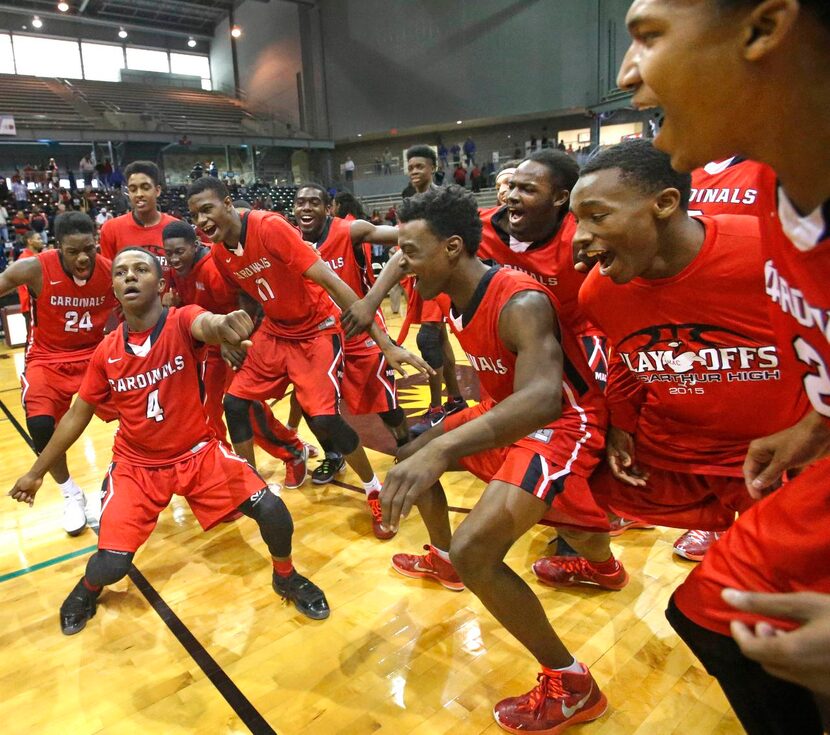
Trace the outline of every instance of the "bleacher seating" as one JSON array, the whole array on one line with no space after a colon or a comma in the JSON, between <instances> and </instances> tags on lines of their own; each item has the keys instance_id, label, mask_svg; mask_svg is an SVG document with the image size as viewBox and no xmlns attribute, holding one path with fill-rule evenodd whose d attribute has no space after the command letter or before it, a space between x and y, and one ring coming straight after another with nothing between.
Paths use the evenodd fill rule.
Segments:
<instances>
[{"instance_id":1,"label":"bleacher seating","mask_svg":"<svg viewBox=\"0 0 830 735\"><path fill-rule=\"evenodd\" d=\"M37 128L41 129L51 127L77 129L88 129L94 126L92 121L84 118L60 95L53 90L46 79L32 76L0 74L0 91L4 113L13 115L17 128Z\"/></svg>"}]
</instances>

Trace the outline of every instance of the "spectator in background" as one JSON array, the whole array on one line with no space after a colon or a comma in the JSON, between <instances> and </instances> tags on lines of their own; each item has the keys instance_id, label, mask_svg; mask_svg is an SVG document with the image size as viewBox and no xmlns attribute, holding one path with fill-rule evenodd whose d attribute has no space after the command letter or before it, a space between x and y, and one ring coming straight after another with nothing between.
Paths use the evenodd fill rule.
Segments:
<instances>
[{"instance_id":1,"label":"spectator in background","mask_svg":"<svg viewBox=\"0 0 830 735\"><path fill-rule=\"evenodd\" d=\"M537 138L535 133L531 133L529 139L529 152L533 153L536 149L537 143Z\"/></svg>"},{"instance_id":2,"label":"spectator in background","mask_svg":"<svg viewBox=\"0 0 830 735\"><path fill-rule=\"evenodd\" d=\"M120 166L115 166L110 179L111 185L114 189L119 190L125 183L123 172Z\"/></svg>"},{"instance_id":3,"label":"spectator in background","mask_svg":"<svg viewBox=\"0 0 830 735\"><path fill-rule=\"evenodd\" d=\"M378 209L374 209L371 216L370 220L373 225L377 226L384 224Z\"/></svg>"},{"instance_id":4,"label":"spectator in background","mask_svg":"<svg viewBox=\"0 0 830 735\"><path fill-rule=\"evenodd\" d=\"M15 202L16 209L25 209L28 203L28 191L26 185L21 180L19 176L17 176L13 179L12 186L12 191Z\"/></svg>"},{"instance_id":5,"label":"spectator in background","mask_svg":"<svg viewBox=\"0 0 830 735\"><path fill-rule=\"evenodd\" d=\"M92 160L90 154L85 154L79 162L79 168L81 172L83 180L85 186L91 186L93 175L95 171L95 165Z\"/></svg>"},{"instance_id":6,"label":"spectator in background","mask_svg":"<svg viewBox=\"0 0 830 735\"><path fill-rule=\"evenodd\" d=\"M218 169L215 161L210 161L208 168L208 175L218 179Z\"/></svg>"},{"instance_id":7,"label":"spectator in background","mask_svg":"<svg viewBox=\"0 0 830 735\"><path fill-rule=\"evenodd\" d=\"M453 178L456 184L462 187L466 187L467 172L460 162L457 165L453 174Z\"/></svg>"},{"instance_id":8,"label":"spectator in background","mask_svg":"<svg viewBox=\"0 0 830 735\"><path fill-rule=\"evenodd\" d=\"M129 211L129 201L127 197L120 186L119 186L114 189L111 199L111 207L113 215L117 217L122 215Z\"/></svg>"},{"instance_id":9,"label":"spectator in background","mask_svg":"<svg viewBox=\"0 0 830 735\"><path fill-rule=\"evenodd\" d=\"M477 148L475 143L471 136L468 136L463 145L463 149L465 157L465 163L467 167L475 164L475 155Z\"/></svg>"},{"instance_id":10,"label":"spectator in background","mask_svg":"<svg viewBox=\"0 0 830 735\"><path fill-rule=\"evenodd\" d=\"M22 240L23 236L30 230L30 222L23 209L19 209L16 213L15 217L12 220L12 225L16 239Z\"/></svg>"},{"instance_id":11,"label":"spectator in background","mask_svg":"<svg viewBox=\"0 0 830 735\"><path fill-rule=\"evenodd\" d=\"M94 219L97 214L97 196L91 185L86 185L79 204L79 209L87 214L90 218Z\"/></svg>"},{"instance_id":12,"label":"spectator in background","mask_svg":"<svg viewBox=\"0 0 830 735\"><path fill-rule=\"evenodd\" d=\"M346 181L349 182L353 181L354 177L355 168L355 164L353 160L350 156L347 156L346 160L343 167Z\"/></svg>"},{"instance_id":13,"label":"spectator in background","mask_svg":"<svg viewBox=\"0 0 830 735\"><path fill-rule=\"evenodd\" d=\"M10 193L7 181L5 176L0 176L0 203L4 203L8 200Z\"/></svg>"},{"instance_id":14,"label":"spectator in background","mask_svg":"<svg viewBox=\"0 0 830 735\"><path fill-rule=\"evenodd\" d=\"M97 162L95 165L95 176L98 181L100 186L105 188L105 183L104 162Z\"/></svg>"},{"instance_id":15,"label":"spectator in background","mask_svg":"<svg viewBox=\"0 0 830 735\"><path fill-rule=\"evenodd\" d=\"M460 165L461 161L461 148L456 142L450 147L450 152L452 156L453 165L456 166Z\"/></svg>"},{"instance_id":16,"label":"spectator in background","mask_svg":"<svg viewBox=\"0 0 830 735\"><path fill-rule=\"evenodd\" d=\"M3 244L9 242L8 223L9 213L3 205L4 200L0 200L0 236ZM0 251L4 252L5 248L0 244Z\"/></svg>"},{"instance_id":17,"label":"spectator in background","mask_svg":"<svg viewBox=\"0 0 830 735\"><path fill-rule=\"evenodd\" d=\"M357 220L365 220L366 216L365 212L360 202L349 192L340 192L333 198L332 211L333 216L352 221Z\"/></svg>"},{"instance_id":18,"label":"spectator in background","mask_svg":"<svg viewBox=\"0 0 830 735\"><path fill-rule=\"evenodd\" d=\"M55 186L59 184L59 169L57 164L54 158L50 158L47 165L46 169L48 180L52 182Z\"/></svg>"},{"instance_id":19,"label":"spectator in background","mask_svg":"<svg viewBox=\"0 0 830 735\"><path fill-rule=\"evenodd\" d=\"M101 207L99 212L95 219L96 222L99 227L103 226L103 224L113 218L113 215L107 211L106 207Z\"/></svg>"},{"instance_id":20,"label":"spectator in background","mask_svg":"<svg viewBox=\"0 0 830 735\"><path fill-rule=\"evenodd\" d=\"M109 158L105 158L102 171L103 175L103 182L104 186L108 189L111 187L112 183L113 166Z\"/></svg>"},{"instance_id":21,"label":"spectator in background","mask_svg":"<svg viewBox=\"0 0 830 735\"><path fill-rule=\"evenodd\" d=\"M197 161L193 166L189 175L191 180L194 181L202 177L204 173L204 167L200 161Z\"/></svg>"},{"instance_id":22,"label":"spectator in background","mask_svg":"<svg viewBox=\"0 0 830 735\"><path fill-rule=\"evenodd\" d=\"M482 187L483 175L480 168L476 163L470 173L470 178L471 188L474 193L476 193L480 191Z\"/></svg>"},{"instance_id":23,"label":"spectator in background","mask_svg":"<svg viewBox=\"0 0 830 735\"><path fill-rule=\"evenodd\" d=\"M541 148L543 149L549 147L550 142L548 136L547 127L543 126L542 130L541 141Z\"/></svg>"},{"instance_id":24,"label":"spectator in background","mask_svg":"<svg viewBox=\"0 0 830 735\"><path fill-rule=\"evenodd\" d=\"M390 150L388 147L384 150L382 159L383 169L383 175L390 175L392 172L391 165L392 167L392 155Z\"/></svg>"},{"instance_id":25,"label":"spectator in background","mask_svg":"<svg viewBox=\"0 0 830 735\"><path fill-rule=\"evenodd\" d=\"M391 205L387 211L385 216L385 220L392 226L397 226L397 213L395 205Z\"/></svg>"},{"instance_id":26,"label":"spectator in background","mask_svg":"<svg viewBox=\"0 0 830 735\"><path fill-rule=\"evenodd\" d=\"M557 148L561 151L565 152L566 151L566 147L563 140L561 139L560 138Z\"/></svg>"},{"instance_id":27,"label":"spectator in background","mask_svg":"<svg viewBox=\"0 0 830 735\"><path fill-rule=\"evenodd\" d=\"M439 141L437 151L441 167L445 169L449 167L448 159L448 155L449 151L443 142Z\"/></svg>"},{"instance_id":28,"label":"spectator in background","mask_svg":"<svg viewBox=\"0 0 830 735\"><path fill-rule=\"evenodd\" d=\"M30 224L31 230L35 232L40 238L45 245L48 241L48 219L39 206L33 205L32 212L30 219Z\"/></svg>"}]
</instances>

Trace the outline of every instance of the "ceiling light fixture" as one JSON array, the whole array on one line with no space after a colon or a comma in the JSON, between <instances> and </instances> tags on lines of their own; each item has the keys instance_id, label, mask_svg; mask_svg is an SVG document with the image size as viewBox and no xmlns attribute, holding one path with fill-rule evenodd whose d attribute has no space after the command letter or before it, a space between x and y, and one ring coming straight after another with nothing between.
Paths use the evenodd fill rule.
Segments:
<instances>
[{"instance_id":1,"label":"ceiling light fixture","mask_svg":"<svg viewBox=\"0 0 830 735\"><path fill-rule=\"evenodd\" d=\"M32 26L35 28L40 29L43 25L43 21L36 14L33 18L32 22Z\"/></svg>"},{"instance_id":2,"label":"ceiling light fixture","mask_svg":"<svg viewBox=\"0 0 830 735\"><path fill-rule=\"evenodd\" d=\"M233 38L237 38L241 37L242 33L242 30L240 26L236 25L234 25L231 30L231 35Z\"/></svg>"},{"instance_id":3,"label":"ceiling light fixture","mask_svg":"<svg viewBox=\"0 0 830 735\"><path fill-rule=\"evenodd\" d=\"M195 39L192 37L190 37L187 42L188 47L192 48L196 47L197 43Z\"/></svg>"},{"instance_id":4,"label":"ceiling light fixture","mask_svg":"<svg viewBox=\"0 0 830 735\"><path fill-rule=\"evenodd\" d=\"M60 12L67 12L69 9L69 4L63 0L62 1L58 3L57 7Z\"/></svg>"},{"instance_id":5,"label":"ceiling light fixture","mask_svg":"<svg viewBox=\"0 0 830 735\"><path fill-rule=\"evenodd\" d=\"M118 37L122 39L128 38L128 34L122 25L119 30L118 33Z\"/></svg>"}]
</instances>

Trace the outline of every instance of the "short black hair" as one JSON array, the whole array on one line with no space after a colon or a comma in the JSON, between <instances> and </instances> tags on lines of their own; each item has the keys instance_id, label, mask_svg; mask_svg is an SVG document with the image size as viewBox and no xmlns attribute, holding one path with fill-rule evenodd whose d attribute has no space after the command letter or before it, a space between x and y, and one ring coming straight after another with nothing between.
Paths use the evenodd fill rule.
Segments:
<instances>
[{"instance_id":1,"label":"short black hair","mask_svg":"<svg viewBox=\"0 0 830 735\"><path fill-rule=\"evenodd\" d=\"M825 0L799 0L799 4L805 11L813 14L825 28L826 30L830 30L830 4ZM763 0L715 0L716 5L721 9L727 12L759 5Z\"/></svg>"},{"instance_id":2,"label":"short black hair","mask_svg":"<svg viewBox=\"0 0 830 735\"><path fill-rule=\"evenodd\" d=\"M157 276L161 279L164 275L162 265L158 257L145 248L137 246L129 246L117 252L113 258L113 267L116 259L125 253L132 252L137 252L145 254L150 258Z\"/></svg>"},{"instance_id":3,"label":"short black hair","mask_svg":"<svg viewBox=\"0 0 830 735\"><path fill-rule=\"evenodd\" d=\"M95 235L95 224L91 218L85 213L77 211L69 211L60 214L55 219L54 229L56 242L60 245L64 237L76 234L84 234Z\"/></svg>"},{"instance_id":4,"label":"short black hair","mask_svg":"<svg viewBox=\"0 0 830 735\"><path fill-rule=\"evenodd\" d=\"M186 197L188 199L195 195L207 191L213 191L222 202L230 196L227 186L217 178L209 176L203 176L195 181L188 187Z\"/></svg>"},{"instance_id":5,"label":"short black hair","mask_svg":"<svg viewBox=\"0 0 830 735\"><path fill-rule=\"evenodd\" d=\"M478 212L478 203L474 196L463 187L452 185L451 186L434 188L403 200L398 210L398 218L400 222L408 222L421 219L425 220L433 232L441 238L448 238L456 234L462 238L467 254L476 255L481 241L482 225Z\"/></svg>"},{"instance_id":6,"label":"short black hair","mask_svg":"<svg viewBox=\"0 0 830 735\"><path fill-rule=\"evenodd\" d=\"M321 184L311 182L298 185L294 198L296 200L300 190L307 188L311 188L320 192L320 197L324 204L328 206L331 202L331 198L327 189Z\"/></svg>"},{"instance_id":7,"label":"short black hair","mask_svg":"<svg viewBox=\"0 0 830 735\"><path fill-rule=\"evenodd\" d=\"M579 176L579 167L575 160L566 153L558 149L546 148L533 152L519 163L520 165L526 161L532 161L544 165L548 170L551 181L557 189L572 190Z\"/></svg>"},{"instance_id":8,"label":"short black hair","mask_svg":"<svg viewBox=\"0 0 830 735\"><path fill-rule=\"evenodd\" d=\"M40 241L40 234L31 229L26 231L22 235L22 241L27 242L32 239L36 238Z\"/></svg>"},{"instance_id":9,"label":"short black hair","mask_svg":"<svg viewBox=\"0 0 830 735\"><path fill-rule=\"evenodd\" d=\"M161 178L159 167L154 162L145 160L138 160L127 165L123 172L125 181L128 182L131 175L136 174L143 174L147 176L152 180L154 185L159 186Z\"/></svg>"},{"instance_id":10,"label":"short black hair","mask_svg":"<svg viewBox=\"0 0 830 735\"><path fill-rule=\"evenodd\" d=\"M361 203L349 192L339 192L334 196L334 201L337 205L338 216L343 217L347 215L351 215L357 219L366 219L366 214Z\"/></svg>"},{"instance_id":11,"label":"short black hair","mask_svg":"<svg viewBox=\"0 0 830 735\"><path fill-rule=\"evenodd\" d=\"M691 190L691 175L687 173L679 173L672 168L669 155L655 148L650 140L642 139L632 139L598 151L582 166L581 175L608 169L620 169L620 178L646 194L656 194L667 188L675 188L681 193L681 208L685 211L688 207Z\"/></svg>"},{"instance_id":12,"label":"short black hair","mask_svg":"<svg viewBox=\"0 0 830 735\"><path fill-rule=\"evenodd\" d=\"M235 208L252 209L252 204L246 200L242 199L238 199L233 201L233 205Z\"/></svg>"},{"instance_id":13,"label":"short black hair","mask_svg":"<svg viewBox=\"0 0 830 735\"><path fill-rule=\"evenodd\" d=\"M408 162L411 158L418 157L429 159L434 167L437 167L437 157L435 151L427 145L416 145L407 149L405 156Z\"/></svg>"},{"instance_id":14,"label":"short black hair","mask_svg":"<svg viewBox=\"0 0 830 735\"><path fill-rule=\"evenodd\" d=\"M497 175L502 173L503 171L511 168L515 168L521 163L521 159L511 159L501 164L498 170Z\"/></svg>"},{"instance_id":15,"label":"short black hair","mask_svg":"<svg viewBox=\"0 0 830 735\"><path fill-rule=\"evenodd\" d=\"M165 241L169 239L180 238L185 240L191 244L196 244L197 239L195 231L191 225L183 221L171 222L165 226L162 232L162 240Z\"/></svg>"}]
</instances>

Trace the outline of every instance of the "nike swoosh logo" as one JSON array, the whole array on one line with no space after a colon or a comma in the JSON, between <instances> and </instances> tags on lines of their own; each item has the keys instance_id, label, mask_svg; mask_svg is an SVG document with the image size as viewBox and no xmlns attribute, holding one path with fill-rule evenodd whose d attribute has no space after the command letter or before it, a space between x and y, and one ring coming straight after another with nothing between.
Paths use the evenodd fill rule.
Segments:
<instances>
[{"instance_id":1,"label":"nike swoosh logo","mask_svg":"<svg viewBox=\"0 0 830 735\"><path fill-rule=\"evenodd\" d=\"M115 363L121 360L123 358L108 358L108 363Z\"/></svg>"},{"instance_id":2,"label":"nike swoosh logo","mask_svg":"<svg viewBox=\"0 0 830 735\"><path fill-rule=\"evenodd\" d=\"M562 711L565 718L571 718L580 709L584 706L590 697L593 691L593 681L587 694L572 707L567 706L563 700L562 707Z\"/></svg>"},{"instance_id":3,"label":"nike swoosh logo","mask_svg":"<svg viewBox=\"0 0 830 735\"><path fill-rule=\"evenodd\" d=\"M226 263L230 263L231 262L231 258L227 258L225 261Z\"/></svg>"},{"instance_id":4,"label":"nike swoosh logo","mask_svg":"<svg viewBox=\"0 0 830 735\"><path fill-rule=\"evenodd\" d=\"M50 280L50 284L53 285L59 285L63 282L61 280L55 281Z\"/></svg>"},{"instance_id":5,"label":"nike swoosh logo","mask_svg":"<svg viewBox=\"0 0 830 735\"><path fill-rule=\"evenodd\" d=\"M434 570L427 568L421 566L420 561L416 561L414 565L413 566L413 570L421 572L430 573Z\"/></svg>"}]
</instances>

